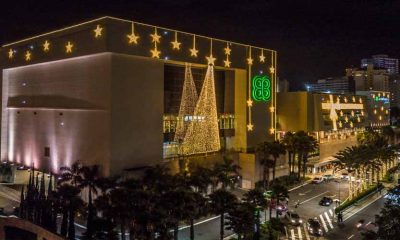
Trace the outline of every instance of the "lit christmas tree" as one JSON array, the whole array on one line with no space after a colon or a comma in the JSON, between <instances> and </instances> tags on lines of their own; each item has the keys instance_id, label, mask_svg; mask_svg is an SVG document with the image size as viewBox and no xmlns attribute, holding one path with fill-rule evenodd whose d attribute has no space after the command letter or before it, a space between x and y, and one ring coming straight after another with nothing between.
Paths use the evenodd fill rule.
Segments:
<instances>
[{"instance_id":1,"label":"lit christmas tree","mask_svg":"<svg viewBox=\"0 0 400 240\"><path fill-rule=\"evenodd\" d=\"M210 152L214 152L220 150L220 144L218 124L216 102L214 79L214 70L212 65L209 65L207 71L201 92L194 113L193 120L191 121L186 133L184 140L184 150L185 154L194 154Z\"/></svg>"},{"instance_id":2,"label":"lit christmas tree","mask_svg":"<svg viewBox=\"0 0 400 240\"><path fill-rule=\"evenodd\" d=\"M190 64L185 64L185 76L184 80L181 100L179 112L177 125L174 138L175 142L180 142L184 140L186 133L188 127L193 116L198 98L197 92L193 78Z\"/></svg>"}]
</instances>

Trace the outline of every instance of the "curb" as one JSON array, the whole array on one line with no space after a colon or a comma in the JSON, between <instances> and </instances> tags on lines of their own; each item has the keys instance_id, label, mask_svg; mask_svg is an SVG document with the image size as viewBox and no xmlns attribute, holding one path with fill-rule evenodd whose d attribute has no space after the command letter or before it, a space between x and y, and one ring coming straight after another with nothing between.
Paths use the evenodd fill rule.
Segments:
<instances>
[{"instance_id":1,"label":"curb","mask_svg":"<svg viewBox=\"0 0 400 240\"><path fill-rule=\"evenodd\" d=\"M303 184L295 187L288 190L290 192L294 190L298 189L309 184L311 181L312 180L309 180L307 181Z\"/></svg>"}]
</instances>

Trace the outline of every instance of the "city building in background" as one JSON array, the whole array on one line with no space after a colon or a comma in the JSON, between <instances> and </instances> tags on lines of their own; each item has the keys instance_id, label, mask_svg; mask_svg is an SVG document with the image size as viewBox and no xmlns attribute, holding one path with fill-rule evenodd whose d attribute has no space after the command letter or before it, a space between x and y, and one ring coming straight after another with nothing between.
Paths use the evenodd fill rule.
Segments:
<instances>
[{"instance_id":1,"label":"city building in background","mask_svg":"<svg viewBox=\"0 0 400 240\"><path fill-rule=\"evenodd\" d=\"M307 83L306 88L308 92L322 93L343 94L348 94L355 93L355 84L354 77L352 76L345 76L343 77L319 79L316 83L308 84Z\"/></svg>"},{"instance_id":2,"label":"city building in background","mask_svg":"<svg viewBox=\"0 0 400 240\"><path fill-rule=\"evenodd\" d=\"M389 87L391 94L391 99L390 97L391 103L391 107L395 107L400 108L400 75L398 74L394 74L389 76Z\"/></svg>"},{"instance_id":3,"label":"city building in background","mask_svg":"<svg viewBox=\"0 0 400 240\"><path fill-rule=\"evenodd\" d=\"M387 69L389 74L398 74L399 72L399 60L396 58L391 58L387 55L381 54L377 55L373 55L372 58L367 58L361 59L361 68L365 68L369 65L373 65L374 68Z\"/></svg>"},{"instance_id":4,"label":"city building in background","mask_svg":"<svg viewBox=\"0 0 400 240\"><path fill-rule=\"evenodd\" d=\"M354 77L355 87L356 91L382 91L386 92L389 91L389 77L388 70L383 68L378 68L371 64L369 64L364 68L360 69L354 68L350 68L346 69L346 77Z\"/></svg>"},{"instance_id":5,"label":"city building in background","mask_svg":"<svg viewBox=\"0 0 400 240\"><path fill-rule=\"evenodd\" d=\"M284 79L282 79L278 78L277 80L278 84L277 88L277 92L289 92L289 89L290 85L288 80Z\"/></svg>"},{"instance_id":6,"label":"city building in background","mask_svg":"<svg viewBox=\"0 0 400 240\"><path fill-rule=\"evenodd\" d=\"M356 91L357 95L365 96L366 101L366 105L368 116L368 125L373 128L379 128L385 126L390 125L390 106L391 108L390 101L390 92L376 91Z\"/></svg>"},{"instance_id":7,"label":"city building in background","mask_svg":"<svg viewBox=\"0 0 400 240\"><path fill-rule=\"evenodd\" d=\"M258 165L254 152L248 151L261 142L276 139L276 51L268 49L221 40L111 17L103 17L94 20L4 45L1 52L2 87L1 136L1 160L31 166L47 172L57 172L61 166L69 166L78 159L84 165L99 164L105 176L118 174L123 170L157 164L179 155L217 154L221 150L235 150L237 158L252 162L250 173L243 172L243 180L249 186L254 186L255 170Z\"/></svg>"}]
</instances>

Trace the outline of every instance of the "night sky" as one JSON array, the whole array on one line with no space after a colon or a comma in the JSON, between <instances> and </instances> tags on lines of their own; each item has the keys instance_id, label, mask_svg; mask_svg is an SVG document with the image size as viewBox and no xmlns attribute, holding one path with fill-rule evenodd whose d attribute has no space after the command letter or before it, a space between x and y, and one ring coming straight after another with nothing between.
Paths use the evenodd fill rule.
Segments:
<instances>
[{"instance_id":1,"label":"night sky","mask_svg":"<svg viewBox=\"0 0 400 240\"><path fill-rule=\"evenodd\" d=\"M0 40L2 44L44 32L106 15L114 16L190 32L274 49L278 50L278 75L290 81L292 90L302 89L304 82L311 82L324 77L343 75L346 67L359 65L360 59L375 54L388 54L394 57L400 57L400 1L388 0L365 1L327 0L312 1L298 0L279 0L275 1L259 0L224 0L220 1L196 0L128 0L51 0L18 0L8 1L6 6L2 1L2 12L0 16L1 30Z\"/></svg>"}]
</instances>

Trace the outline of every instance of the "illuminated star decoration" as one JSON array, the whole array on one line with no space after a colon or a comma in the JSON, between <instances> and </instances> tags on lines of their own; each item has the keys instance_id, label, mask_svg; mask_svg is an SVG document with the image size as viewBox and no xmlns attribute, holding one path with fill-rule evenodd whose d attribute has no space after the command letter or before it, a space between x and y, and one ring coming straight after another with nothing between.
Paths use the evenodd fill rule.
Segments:
<instances>
[{"instance_id":1,"label":"illuminated star decoration","mask_svg":"<svg viewBox=\"0 0 400 240\"><path fill-rule=\"evenodd\" d=\"M260 62L263 63L265 62L265 57L263 52L263 48L261 51L261 55L259 57Z\"/></svg>"},{"instance_id":2,"label":"illuminated star decoration","mask_svg":"<svg viewBox=\"0 0 400 240\"><path fill-rule=\"evenodd\" d=\"M250 46L249 53L249 58L248 56L247 61L248 65L252 65L253 63L253 61L251 53L251 48Z\"/></svg>"},{"instance_id":3,"label":"illuminated star decoration","mask_svg":"<svg viewBox=\"0 0 400 240\"><path fill-rule=\"evenodd\" d=\"M47 52L48 51L50 50L50 45L49 41L46 40L42 46L43 46L43 51Z\"/></svg>"},{"instance_id":4,"label":"illuminated star decoration","mask_svg":"<svg viewBox=\"0 0 400 240\"><path fill-rule=\"evenodd\" d=\"M250 99L247 100L247 104L250 108L253 104L253 101Z\"/></svg>"},{"instance_id":5,"label":"illuminated star decoration","mask_svg":"<svg viewBox=\"0 0 400 240\"><path fill-rule=\"evenodd\" d=\"M14 53L13 49L9 49L8 54L8 58L11 59L14 57Z\"/></svg>"},{"instance_id":6,"label":"illuminated star decoration","mask_svg":"<svg viewBox=\"0 0 400 240\"><path fill-rule=\"evenodd\" d=\"M152 39L153 44L154 42L154 49L150 50L152 57L153 58L160 58L161 50L160 52L157 48L157 43L161 42L160 41L161 36L157 34L157 28L154 28L154 32L155 33L151 34L150 35Z\"/></svg>"},{"instance_id":7,"label":"illuminated star decoration","mask_svg":"<svg viewBox=\"0 0 400 240\"><path fill-rule=\"evenodd\" d=\"M74 45L72 44L70 44L72 43L68 41L67 45L65 46L66 50L66 53L72 53L72 49Z\"/></svg>"},{"instance_id":8,"label":"illuminated star decoration","mask_svg":"<svg viewBox=\"0 0 400 240\"><path fill-rule=\"evenodd\" d=\"M102 26L101 28L99 24L98 26L97 24L96 29L93 30L95 34L95 38L97 38L101 36L102 34L103 27L102 29Z\"/></svg>"},{"instance_id":9,"label":"illuminated star decoration","mask_svg":"<svg viewBox=\"0 0 400 240\"><path fill-rule=\"evenodd\" d=\"M26 61L30 61L31 59L31 55L30 51L26 51L25 58Z\"/></svg>"},{"instance_id":10,"label":"illuminated star decoration","mask_svg":"<svg viewBox=\"0 0 400 240\"><path fill-rule=\"evenodd\" d=\"M231 53L231 49L229 48L229 44L227 41L227 44L225 48L224 49L224 50L226 56L226 60L222 61L224 62L224 66L226 67L230 67L231 63L229 59L229 57Z\"/></svg>"},{"instance_id":11,"label":"illuminated star decoration","mask_svg":"<svg viewBox=\"0 0 400 240\"><path fill-rule=\"evenodd\" d=\"M272 65L270 68L271 69L269 69L271 74L274 74L275 73L275 69Z\"/></svg>"},{"instance_id":12,"label":"illuminated star decoration","mask_svg":"<svg viewBox=\"0 0 400 240\"><path fill-rule=\"evenodd\" d=\"M247 130L250 131L252 131L254 126L253 124L249 123L247 126Z\"/></svg>"},{"instance_id":13,"label":"illuminated star decoration","mask_svg":"<svg viewBox=\"0 0 400 240\"><path fill-rule=\"evenodd\" d=\"M196 49L196 40L195 42L196 38L194 34L193 36L193 46L190 50L189 48L192 57L197 57L199 51Z\"/></svg>"},{"instance_id":14,"label":"illuminated star decoration","mask_svg":"<svg viewBox=\"0 0 400 240\"><path fill-rule=\"evenodd\" d=\"M151 38L152 38L152 42L156 43L160 43L160 39L161 37L162 36L158 35L157 30L157 28L155 28L155 32L152 34L150 34Z\"/></svg>"},{"instance_id":15,"label":"illuminated star decoration","mask_svg":"<svg viewBox=\"0 0 400 240\"><path fill-rule=\"evenodd\" d=\"M272 114L275 110L275 109L272 105L269 109Z\"/></svg>"},{"instance_id":16,"label":"illuminated star decoration","mask_svg":"<svg viewBox=\"0 0 400 240\"><path fill-rule=\"evenodd\" d=\"M275 129L274 128L270 128L269 130L270 134L274 134L275 133Z\"/></svg>"},{"instance_id":17,"label":"illuminated star decoration","mask_svg":"<svg viewBox=\"0 0 400 240\"><path fill-rule=\"evenodd\" d=\"M180 48L181 42L178 42L177 36L177 32L175 32L175 40L171 42L172 46L173 49L176 50L180 50Z\"/></svg>"},{"instance_id":18,"label":"illuminated star decoration","mask_svg":"<svg viewBox=\"0 0 400 240\"><path fill-rule=\"evenodd\" d=\"M127 36L129 45L130 44L138 44L138 39L140 38L138 34L137 36L134 31L134 24L132 21L131 30L131 34L128 34Z\"/></svg>"},{"instance_id":19,"label":"illuminated star decoration","mask_svg":"<svg viewBox=\"0 0 400 240\"><path fill-rule=\"evenodd\" d=\"M207 57L206 58L209 66L210 65L214 65L216 58L214 58L212 52L213 52L212 48L213 50L212 45L213 47L212 43L213 43L211 38L210 45L210 55Z\"/></svg>"}]
</instances>

